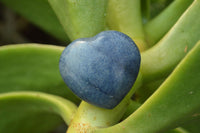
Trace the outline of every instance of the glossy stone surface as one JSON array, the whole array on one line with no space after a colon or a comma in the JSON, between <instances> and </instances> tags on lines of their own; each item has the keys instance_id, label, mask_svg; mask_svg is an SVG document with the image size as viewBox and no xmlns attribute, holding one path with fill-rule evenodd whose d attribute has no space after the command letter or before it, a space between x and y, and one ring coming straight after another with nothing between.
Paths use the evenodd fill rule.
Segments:
<instances>
[{"instance_id":1,"label":"glossy stone surface","mask_svg":"<svg viewBox=\"0 0 200 133\"><path fill-rule=\"evenodd\" d=\"M134 42L126 35L120 32L116 31L104 31L95 36L91 38L78 39L74 41L66 47L61 56L59 66L61 75L67 85L77 96L86 101L94 105L101 107L110 109L115 107L125 96L129 91L133 85L137 77L139 71L140 63L140 54L138 49Z\"/></svg>"}]
</instances>

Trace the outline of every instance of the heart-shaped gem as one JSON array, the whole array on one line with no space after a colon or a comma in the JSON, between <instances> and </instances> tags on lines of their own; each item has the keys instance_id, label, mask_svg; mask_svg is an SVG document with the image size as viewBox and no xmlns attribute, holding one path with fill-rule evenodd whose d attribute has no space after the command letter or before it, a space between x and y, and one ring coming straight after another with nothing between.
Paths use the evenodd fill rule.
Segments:
<instances>
[{"instance_id":1,"label":"heart-shaped gem","mask_svg":"<svg viewBox=\"0 0 200 133\"><path fill-rule=\"evenodd\" d=\"M91 38L78 39L74 41L66 47L61 56L59 66L61 75L68 86L77 96L86 101L97 106L110 109L115 107L122 100L132 87L137 77L139 70L141 57L138 49L134 42L126 35L120 32L116 31L104 31L95 36Z\"/></svg>"}]
</instances>

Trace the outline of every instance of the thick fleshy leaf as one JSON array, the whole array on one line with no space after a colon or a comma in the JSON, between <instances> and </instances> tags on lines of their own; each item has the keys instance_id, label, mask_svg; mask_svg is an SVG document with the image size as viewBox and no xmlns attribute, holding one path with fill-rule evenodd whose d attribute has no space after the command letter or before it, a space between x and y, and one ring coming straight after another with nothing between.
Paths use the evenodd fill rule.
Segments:
<instances>
[{"instance_id":1,"label":"thick fleshy leaf","mask_svg":"<svg viewBox=\"0 0 200 133\"><path fill-rule=\"evenodd\" d=\"M63 52L64 47L54 46L49 45L29 44L22 44L20 45L9 45L0 47L0 93L15 91L29 90L30 91L40 91L61 96L66 98L78 104L80 100L70 91L62 79L59 72L59 60L62 50Z\"/></svg>"},{"instance_id":2,"label":"thick fleshy leaf","mask_svg":"<svg viewBox=\"0 0 200 133\"><path fill-rule=\"evenodd\" d=\"M108 2L107 15L106 20L107 18L107 24L110 30L116 30L126 34L133 39L136 44L140 50L141 51L145 50L147 47L147 45L145 41L145 35L142 22L141 11L141 1L137 0L120 0L122 1L116 0L109 0Z\"/></svg>"},{"instance_id":3,"label":"thick fleshy leaf","mask_svg":"<svg viewBox=\"0 0 200 133\"><path fill-rule=\"evenodd\" d=\"M52 35L61 40L66 41L68 40L68 38L60 23L51 7L50 6L47 0L0 0L0 2L1 2L15 11L33 23Z\"/></svg>"},{"instance_id":4,"label":"thick fleshy leaf","mask_svg":"<svg viewBox=\"0 0 200 133\"><path fill-rule=\"evenodd\" d=\"M159 12L159 15L155 17L155 18L151 20L145 25L145 29L147 37L147 41L150 46L154 45L157 42L163 37L176 22L180 17L183 13L193 1L194 0L175 0L165 9L161 12ZM165 1L165 3L167 2L169 1Z\"/></svg>"},{"instance_id":5,"label":"thick fleshy leaf","mask_svg":"<svg viewBox=\"0 0 200 133\"><path fill-rule=\"evenodd\" d=\"M106 13L107 1L105 0L48 0L50 4L54 10L64 28L70 39L70 40L74 40L80 38L91 37L102 31L106 29L105 22Z\"/></svg>"},{"instance_id":6,"label":"thick fleshy leaf","mask_svg":"<svg viewBox=\"0 0 200 133\"><path fill-rule=\"evenodd\" d=\"M64 121L67 124L69 124L73 117L73 114L76 112L77 108L74 104L69 101L65 99L60 97L38 92L9 92L11 93L6 93L0 94L0 132L3 133L47 133L56 127Z\"/></svg>"},{"instance_id":7,"label":"thick fleshy leaf","mask_svg":"<svg viewBox=\"0 0 200 133\"><path fill-rule=\"evenodd\" d=\"M176 127L185 122L193 117L197 117L199 113L200 105L200 68L200 41L187 55L180 63L172 73L159 88L143 105L124 121L110 128L99 130L100 132L102 131L105 133L111 131L123 132L127 131L128 132L133 131L137 133L149 133L162 132Z\"/></svg>"},{"instance_id":8,"label":"thick fleshy leaf","mask_svg":"<svg viewBox=\"0 0 200 133\"><path fill-rule=\"evenodd\" d=\"M177 22L171 29L155 46L141 54L142 59L141 66L141 73L143 74L143 78L145 82L154 81L159 79L164 78L168 75L188 52L197 42L200 38L200 27L199 29L200 21L200 2L199 0L195 0L190 6L183 14Z\"/></svg>"}]
</instances>

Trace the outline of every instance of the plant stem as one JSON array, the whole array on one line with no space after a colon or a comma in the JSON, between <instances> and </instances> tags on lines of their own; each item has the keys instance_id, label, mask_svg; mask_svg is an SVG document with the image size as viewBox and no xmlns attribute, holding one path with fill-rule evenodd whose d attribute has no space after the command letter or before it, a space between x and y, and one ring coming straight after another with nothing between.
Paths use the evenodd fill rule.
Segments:
<instances>
[{"instance_id":1,"label":"plant stem","mask_svg":"<svg viewBox=\"0 0 200 133\"><path fill-rule=\"evenodd\" d=\"M141 71L143 75L143 79L145 83L151 81L166 77L180 61L196 43L200 38L200 32L199 28L200 24L200 2L196 0L191 4L191 5L184 13L173 27L155 46L148 50L142 53L141 58L142 56Z\"/></svg>"},{"instance_id":2,"label":"plant stem","mask_svg":"<svg viewBox=\"0 0 200 133\"><path fill-rule=\"evenodd\" d=\"M199 83L200 77L200 70L199 72L200 64L199 60L200 56L200 40L191 51L187 55L176 68L173 72L167 79L159 88L145 103L126 119L120 123L110 127L96 130L94 133L112 133L110 132L120 133L124 132L129 133L162 133L171 129L176 128L176 127L192 118L198 117L195 115L199 113L200 103L199 104L200 96L200 81Z\"/></svg>"},{"instance_id":3,"label":"plant stem","mask_svg":"<svg viewBox=\"0 0 200 133\"><path fill-rule=\"evenodd\" d=\"M147 37L147 39L148 45L152 46L162 38L175 23L182 14L192 2L194 0L175 0L163 11L156 17L147 23L146 22L145 29L144 27Z\"/></svg>"},{"instance_id":4,"label":"plant stem","mask_svg":"<svg viewBox=\"0 0 200 133\"><path fill-rule=\"evenodd\" d=\"M0 95L0 99L1 103L0 106L2 107L6 106L6 104L4 103L8 103L9 106L9 102L12 103L13 103L23 108L23 106L27 108L32 108L33 110L33 112L36 110L46 112L51 112L58 115L59 116L61 116L63 120L64 120L66 124L69 124L77 110L77 106L73 103L70 101L58 96L55 96L53 95L40 92L22 91L20 92L14 92L4 93ZM1 108L1 112L3 109L5 108ZM8 101L6 102L4 101ZM34 107L35 109L34 111ZM22 111L23 113L23 110Z\"/></svg>"},{"instance_id":5,"label":"plant stem","mask_svg":"<svg viewBox=\"0 0 200 133\"><path fill-rule=\"evenodd\" d=\"M74 39L82 38L91 37L102 31L106 29L105 23L106 13L107 1L105 0L48 0L50 4L54 10L59 19L71 41L76 40Z\"/></svg>"},{"instance_id":6,"label":"plant stem","mask_svg":"<svg viewBox=\"0 0 200 133\"><path fill-rule=\"evenodd\" d=\"M145 36L143 26L141 13L140 0L120 0L122 1L116 0L109 0L108 4L107 13L107 21L108 27L112 30L116 30L124 33L131 37L135 42L141 51L143 51L148 47L145 40Z\"/></svg>"},{"instance_id":7,"label":"plant stem","mask_svg":"<svg viewBox=\"0 0 200 133\"><path fill-rule=\"evenodd\" d=\"M141 84L141 76L140 73L136 81L136 82L130 91L127 95L122 101L122 102L113 109L105 109L95 106L83 101L80 105L76 114L73 120L68 129L67 133L76 133L85 132L89 133L92 132L98 128L103 128L114 125L115 124L122 118L129 104L130 100L130 99L136 88L138 88Z\"/></svg>"}]
</instances>

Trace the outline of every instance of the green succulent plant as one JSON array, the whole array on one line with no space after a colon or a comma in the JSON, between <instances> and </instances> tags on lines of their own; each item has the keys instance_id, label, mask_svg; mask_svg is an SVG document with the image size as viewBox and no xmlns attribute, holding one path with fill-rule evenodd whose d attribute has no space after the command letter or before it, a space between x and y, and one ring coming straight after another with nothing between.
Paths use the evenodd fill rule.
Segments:
<instances>
[{"instance_id":1,"label":"green succulent plant","mask_svg":"<svg viewBox=\"0 0 200 133\"><path fill-rule=\"evenodd\" d=\"M199 133L200 129L200 42L200 0L175 0L173 1L161 0L90 0L6 0L0 0L0 2L11 8L50 34L67 43L76 40L74 39L91 37L103 31L110 30L116 30L124 33L134 40L140 50L141 56L141 64L139 74L135 83L132 88L122 101L113 109L106 109L94 106L80 99L70 91L59 74L59 59L65 47L61 46L34 43L28 44L6 45L0 47L0 133L48 133L64 122L68 126L67 133L123 133Z\"/></svg>"}]
</instances>

